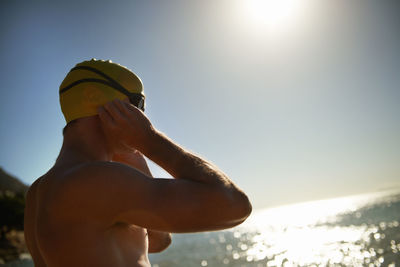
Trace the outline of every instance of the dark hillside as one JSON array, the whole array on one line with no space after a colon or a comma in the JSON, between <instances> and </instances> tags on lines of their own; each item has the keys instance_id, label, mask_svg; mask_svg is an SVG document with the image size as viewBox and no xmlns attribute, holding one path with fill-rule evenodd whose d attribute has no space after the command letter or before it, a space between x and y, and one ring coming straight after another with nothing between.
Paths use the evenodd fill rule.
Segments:
<instances>
[{"instance_id":1,"label":"dark hillside","mask_svg":"<svg viewBox=\"0 0 400 267\"><path fill-rule=\"evenodd\" d=\"M28 188L28 186L24 184L18 179L7 173L0 167L0 191L4 192L6 191L10 191L15 193L22 192L26 192Z\"/></svg>"},{"instance_id":2,"label":"dark hillside","mask_svg":"<svg viewBox=\"0 0 400 267\"><path fill-rule=\"evenodd\" d=\"M0 264L1 264L19 259L21 256L28 253L25 243L23 229L25 201L25 193L29 187L21 182L20 180L7 173L0 167Z\"/></svg>"}]
</instances>

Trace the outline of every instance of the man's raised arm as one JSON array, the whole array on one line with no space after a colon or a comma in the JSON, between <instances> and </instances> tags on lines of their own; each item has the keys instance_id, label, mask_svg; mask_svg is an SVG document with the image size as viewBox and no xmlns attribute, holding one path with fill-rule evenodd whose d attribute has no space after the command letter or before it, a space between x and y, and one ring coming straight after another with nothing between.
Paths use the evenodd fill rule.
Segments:
<instances>
[{"instance_id":1,"label":"man's raised arm","mask_svg":"<svg viewBox=\"0 0 400 267\"><path fill-rule=\"evenodd\" d=\"M105 134L115 142L120 142L121 146L131 147L140 151L146 156L171 174L176 180L153 179L155 184L149 184L148 179L136 181L143 190L147 190L149 199L142 204L146 205L144 212L150 216L149 212L158 218L168 221L168 227L160 224L156 219L143 221L143 225L148 224L161 230L169 230L177 232L187 232L222 229L234 226L244 221L251 212L251 205L246 195L222 172L216 166L180 147L163 134L155 129L143 112L128 103L116 99L99 109L99 114ZM132 220L142 220L138 216ZM121 174L126 171L121 170Z\"/></svg>"}]
</instances>

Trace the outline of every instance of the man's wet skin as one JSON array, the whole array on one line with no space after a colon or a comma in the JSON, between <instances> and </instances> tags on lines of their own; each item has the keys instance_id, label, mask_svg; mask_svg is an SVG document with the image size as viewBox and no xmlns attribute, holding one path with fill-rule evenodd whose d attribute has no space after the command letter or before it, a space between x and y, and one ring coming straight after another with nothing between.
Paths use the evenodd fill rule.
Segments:
<instances>
[{"instance_id":1,"label":"man's wet skin","mask_svg":"<svg viewBox=\"0 0 400 267\"><path fill-rule=\"evenodd\" d=\"M36 266L150 266L147 253L163 251L171 242L171 232L193 232L224 229L240 224L248 217L251 211L251 206L245 194L233 184L231 180L215 166L180 147L154 128L146 116L138 109L122 101L117 100L107 104L99 111L99 115L80 119L72 128L66 131L63 147L53 168L33 183L27 194L27 202L25 214L25 235L28 247ZM176 179L160 179L152 177L142 153L170 173Z\"/></svg>"}]
</instances>

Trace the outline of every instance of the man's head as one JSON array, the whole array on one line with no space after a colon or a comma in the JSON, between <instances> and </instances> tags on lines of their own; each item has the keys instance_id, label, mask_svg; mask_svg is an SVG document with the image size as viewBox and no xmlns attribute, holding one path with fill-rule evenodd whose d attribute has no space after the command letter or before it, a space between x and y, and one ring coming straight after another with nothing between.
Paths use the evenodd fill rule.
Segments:
<instances>
[{"instance_id":1,"label":"man's head","mask_svg":"<svg viewBox=\"0 0 400 267\"><path fill-rule=\"evenodd\" d=\"M145 96L143 92L143 85L139 77L127 68L109 61L98 60L92 59L93 60L81 62L71 69L61 84L59 91L61 108L67 124L77 119L97 115L97 108L114 99L125 99L128 97L131 103L144 111L144 102Z\"/></svg>"}]
</instances>

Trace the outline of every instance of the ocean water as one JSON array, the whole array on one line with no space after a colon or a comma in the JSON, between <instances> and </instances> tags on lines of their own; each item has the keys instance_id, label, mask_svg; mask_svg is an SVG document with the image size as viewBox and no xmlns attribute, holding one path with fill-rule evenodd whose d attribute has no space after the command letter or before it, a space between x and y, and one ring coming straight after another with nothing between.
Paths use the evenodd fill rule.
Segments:
<instances>
[{"instance_id":1,"label":"ocean water","mask_svg":"<svg viewBox=\"0 0 400 267\"><path fill-rule=\"evenodd\" d=\"M257 211L242 225L228 231L178 235L173 235L173 243L166 251L159 254L150 255L150 259L153 267L230 266L240 267L245 266L345 266L400 266L400 191L385 192L304 203Z\"/></svg>"},{"instance_id":2,"label":"ocean water","mask_svg":"<svg viewBox=\"0 0 400 267\"><path fill-rule=\"evenodd\" d=\"M153 267L181 267L204 266L218 267L229 266L247 267L276 266L349 266L400 266L400 191L387 191L385 192L303 203L256 211L249 218L244 224L226 231L186 234L174 234L172 244L165 252L149 255ZM18 263L8 264L6 266L33 266L31 261L26 260Z\"/></svg>"}]
</instances>

